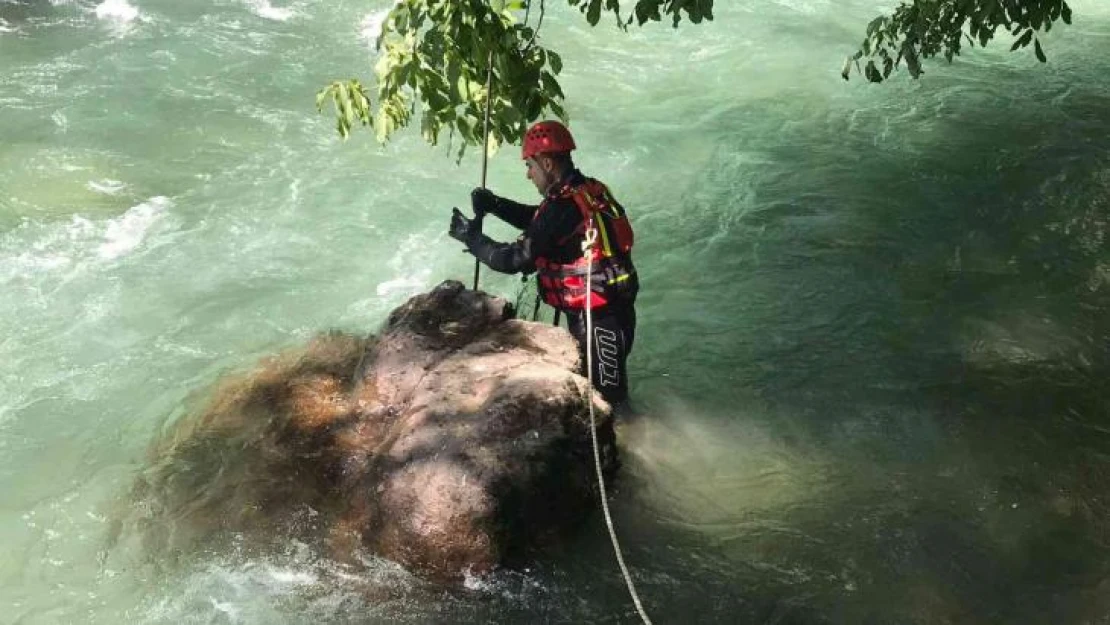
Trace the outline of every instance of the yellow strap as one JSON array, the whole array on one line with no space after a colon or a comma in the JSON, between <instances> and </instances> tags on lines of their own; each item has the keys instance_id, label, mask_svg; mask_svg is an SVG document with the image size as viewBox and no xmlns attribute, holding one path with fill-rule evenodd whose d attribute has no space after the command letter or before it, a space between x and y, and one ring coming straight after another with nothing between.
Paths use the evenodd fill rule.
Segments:
<instances>
[{"instance_id":1,"label":"yellow strap","mask_svg":"<svg viewBox=\"0 0 1110 625\"><path fill-rule=\"evenodd\" d=\"M575 190L575 194L583 197L590 208L591 218L592 222L595 215L606 213L601 209L603 208L593 196L584 189L579 188ZM596 230L600 231L603 254L608 257L614 256L613 251L603 222ZM602 185L603 190L605 185Z\"/></svg>"},{"instance_id":2,"label":"yellow strap","mask_svg":"<svg viewBox=\"0 0 1110 625\"><path fill-rule=\"evenodd\" d=\"M611 257L614 255L611 248L604 223L603 223L596 229L600 231L603 251L606 256Z\"/></svg>"}]
</instances>

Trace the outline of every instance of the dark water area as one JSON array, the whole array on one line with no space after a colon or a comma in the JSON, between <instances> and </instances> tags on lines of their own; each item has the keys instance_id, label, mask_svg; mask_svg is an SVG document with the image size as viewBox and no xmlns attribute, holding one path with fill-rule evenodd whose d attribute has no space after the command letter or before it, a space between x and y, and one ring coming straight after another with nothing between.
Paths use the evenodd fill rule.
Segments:
<instances>
[{"instance_id":1,"label":"dark water area","mask_svg":"<svg viewBox=\"0 0 1110 625\"><path fill-rule=\"evenodd\" d=\"M975 73L954 87L913 89L916 97L901 110L818 110L798 102L739 107L720 116L719 127L733 130L717 144L712 167L687 191L694 207L731 207L712 235L698 234L681 250L691 256L680 295L643 316L667 321L644 332L666 336L666 356L650 363L649 409L668 410L656 383L713 415L716 423L754 422L777 449L764 461L810 465L787 481L808 481L815 489L787 508L752 512L739 485L730 492L713 472L745 464L741 445L703 468L723 485L700 531L717 540L694 551L731 562L732 600L698 622L720 622L740 613L736 622L813 623L1090 623L1110 620L1108 493L1110 430L1107 358L1110 342L1107 225L1110 214L1110 101L1104 87L1009 76L1014 82L977 87ZM758 125L779 128L759 137L744 128ZM751 152L763 159L758 177L752 178Z\"/></svg>"}]
</instances>

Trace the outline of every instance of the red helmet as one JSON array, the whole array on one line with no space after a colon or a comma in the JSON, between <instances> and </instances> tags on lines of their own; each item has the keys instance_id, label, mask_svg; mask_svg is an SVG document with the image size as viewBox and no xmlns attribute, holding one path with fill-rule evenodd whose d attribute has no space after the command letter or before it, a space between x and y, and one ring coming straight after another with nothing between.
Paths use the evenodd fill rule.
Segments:
<instances>
[{"instance_id":1,"label":"red helmet","mask_svg":"<svg viewBox=\"0 0 1110 625\"><path fill-rule=\"evenodd\" d=\"M522 149L522 159L527 159L541 153L565 153L574 150L576 146L570 131L561 123L557 121L541 121L533 125L525 134Z\"/></svg>"}]
</instances>

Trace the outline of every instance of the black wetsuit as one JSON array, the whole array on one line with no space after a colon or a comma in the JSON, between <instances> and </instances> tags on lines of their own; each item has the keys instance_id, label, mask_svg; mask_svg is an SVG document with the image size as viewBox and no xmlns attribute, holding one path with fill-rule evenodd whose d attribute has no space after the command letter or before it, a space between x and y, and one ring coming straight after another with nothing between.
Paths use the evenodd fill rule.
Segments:
<instances>
[{"instance_id":1,"label":"black wetsuit","mask_svg":"<svg viewBox=\"0 0 1110 625\"><path fill-rule=\"evenodd\" d=\"M530 273L536 270L535 258L546 258L556 263L569 264L582 256L581 236L573 236L583 218L572 199L549 195L545 209L537 216L538 206L527 205L498 197L489 210L507 223L523 230L523 234L514 243L499 243L483 235L475 238L468 248L482 263L501 273ZM627 398L628 390L626 362L634 342L636 319L634 304L638 288L638 277L634 274L626 298L592 310L593 340L593 376L595 388L614 406ZM577 341L585 364L585 316L583 312L563 309L562 313L567 317L569 330ZM551 189L562 189L566 184L579 185L587 180L579 171L574 170Z\"/></svg>"}]
</instances>

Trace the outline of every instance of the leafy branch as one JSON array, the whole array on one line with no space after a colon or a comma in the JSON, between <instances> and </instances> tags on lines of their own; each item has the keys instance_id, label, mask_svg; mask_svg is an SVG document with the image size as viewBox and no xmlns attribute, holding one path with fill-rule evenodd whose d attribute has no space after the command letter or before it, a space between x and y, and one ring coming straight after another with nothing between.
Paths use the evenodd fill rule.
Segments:
<instances>
[{"instance_id":1,"label":"leafy branch","mask_svg":"<svg viewBox=\"0 0 1110 625\"><path fill-rule=\"evenodd\" d=\"M842 71L843 79L848 80L853 66L871 82L882 82L904 62L912 77L916 79L923 73L920 61L942 54L950 62L959 54L965 41L968 45L984 47L991 41L999 30L1009 32L1017 38L1010 50L1017 50L1033 43L1036 57L1043 63L1048 60L1036 34L1049 31L1058 19L1070 25L1073 13L1065 0L913 0L899 6L891 16L879 16L868 25L865 39L857 52L847 58Z\"/></svg>"},{"instance_id":2,"label":"leafy branch","mask_svg":"<svg viewBox=\"0 0 1110 625\"><path fill-rule=\"evenodd\" d=\"M418 117L423 138L432 145L437 145L443 133L461 139L457 157L461 158L467 146L483 144L482 122L486 105L491 106L489 149L518 140L529 123L548 113L565 120L564 92L557 78L564 66L560 55L543 45L539 35L546 9L543 0L539 0L539 18L534 28L529 23L534 0L398 0L384 20L376 45L380 56L375 68L377 92L373 99L358 79L333 81L317 93L317 107L321 112L331 102L340 136L346 139L355 126L373 127L380 142ZM612 13L622 31L635 21L639 25L669 17L677 28L684 14L693 24L712 19L713 0L638 0L627 17L622 17L620 0L568 0L569 5L580 10L592 27L598 23L603 13ZM488 93L485 86L488 71L493 74L493 87Z\"/></svg>"}]
</instances>

